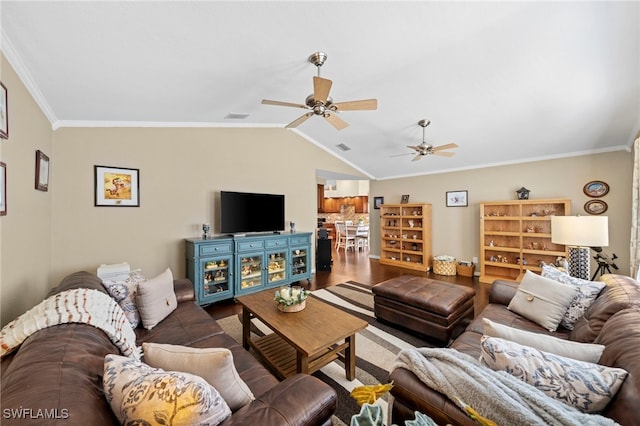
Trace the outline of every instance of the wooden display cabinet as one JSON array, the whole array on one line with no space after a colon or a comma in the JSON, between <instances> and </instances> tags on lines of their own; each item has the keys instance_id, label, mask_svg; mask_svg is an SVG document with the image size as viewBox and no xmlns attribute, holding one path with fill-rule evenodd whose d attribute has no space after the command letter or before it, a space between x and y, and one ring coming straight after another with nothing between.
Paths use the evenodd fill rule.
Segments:
<instances>
[{"instance_id":1,"label":"wooden display cabinet","mask_svg":"<svg viewBox=\"0 0 640 426\"><path fill-rule=\"evenodd\" d=\"M538 200L522 200L487 202L480 204L480 214L481 218L480 231L480 281L484 283L491 283L496 279L502 279L520 281L526 270L540 274L542 263L553 264L559 256L563 257L567 256L566 246L551 242L551 216L558 215L570 215L570 199L540 199Z\"/></svg>"},{"instance_id":2,"label":"wooden display cabinet","mask_svg":"<svg viewBox=\"0 0 640 426\"><path fill-rule=\"evenodd\" d=\"M431 204L423 204L413 203L411 204L384 204L380 206L381 214L381 246L380 263L421 271L426 271L430 269L432 260L431 231Z\"/></svg>"}]
</instances>

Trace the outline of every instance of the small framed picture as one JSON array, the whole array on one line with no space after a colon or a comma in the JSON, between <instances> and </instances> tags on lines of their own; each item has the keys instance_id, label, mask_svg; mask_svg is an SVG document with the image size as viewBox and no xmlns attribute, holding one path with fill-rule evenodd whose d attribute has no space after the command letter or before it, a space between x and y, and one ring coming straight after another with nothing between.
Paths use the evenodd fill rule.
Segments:
<instances>
[{"instance_id":1,"label":"small framed picture","mask_svg":"<svg viewBox=\"0 0 640 426\"><path fill-rule=\"evenodd\" d=\"M102 166L94 165L95 175L95 206L130 207L140 207L139 179L139 169L135 169L115 167Z\"/></svg>"},{"instance_id":2,"label":"small framed picture","mask_svg":"<svg viewBox=\"0 0 640 426\"><path fill-rule=\"evenodd\" d=\"M0 83L0 138L8 139L9 132L8 127L8 100L7 89L1 81Z\"/></svg>"},{"instance_id":3,"label":"small framed picture","mask_svg":"<svg viewBox=\"0 0 640 426\"><path fill-rule=\"evenodd\" d=\"M586 202L584 206L584 210L588 213L594 215L598 215L602 214L607 211L608 207L607 203L602 200L591 200Z\"/></svg>"},{"instance_id":4,"label":"small framed picture","mask_svg":"<svg viewBox=\"0 0 640 426\"><path fill-rule=\"evenodd\" d=\"M405 204L409 203L409 199L410 195L406 194L407 195L402 195L401 200L401 204Z\"/></svg>"},{"instance_id":5,"label":"small framed picture","mask_svg":"<svg viewBox=\"0 0 640 426\"><path fill-rule=\"evenodd\" d=\"M597 198L605 196L609 191L609 185L602 181L591 181L586 184L583 188L583 192L590 197Z\"/></svg>"},{"instance_id":6,"label":"small framed picture","mask_svg":"<svg viewBox=\"0 0 640 426\"><path fill-rule=\"evenodd\" d=\"M6 180L7 180L6 165L4 162L0 162L0 216L3 216L7 214L7 202L6 187L7 189Z\"/></svg>"},{"instance_id":7,"label":"small framed picture","mask_svg":"<svg viewBox=\"0 0 640 426\"><path fill-rule=\"evenodd\" d=\"M468 200L467 198L468 192L465 190L461 191L450 191L446 192L446 207L464 207L468 206Z\"/></svg>"},{"instance_id":8,"label":"small framed picture","mask_svg":"<svg viewBox=\"0 0 640 426\"><path fill-rule=\"evenodd\" d=\"M35 189L42 191L48 191L49 177L49 157L39 150L36 151L35 166Z\"/></svg>"},{"instance_id":9,"label":"small framed picture","mask_svg":"<svg viewBox=\"0 0 640 426\"><path fill-rule=\"evenodd\" d=\"M383 203L384 205L384 197L380 196L376 196L378 197L374 197L374 209L380 209L380 207Z\"/></svg>"}]
</instances>

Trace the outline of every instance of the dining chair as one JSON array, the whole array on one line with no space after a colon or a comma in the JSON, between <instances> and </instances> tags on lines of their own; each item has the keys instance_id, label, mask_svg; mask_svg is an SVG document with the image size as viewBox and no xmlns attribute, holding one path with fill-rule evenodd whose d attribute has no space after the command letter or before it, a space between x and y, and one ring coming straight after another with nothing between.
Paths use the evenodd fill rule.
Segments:
<instances>
[{"instance_id":1,"label":"dining chair","mask_svg":"<svg viewBox=\"0 0 640 426\"><path fill-rule=\"evenodd\" d=\"M336 224L336 228L339 235L336 250L338 250L342 247L345 252L350 248L353 248L355 251L356 243L356 233L354 227L343 224Z\"/></svg>"},{"instance_id":2,"label":"dining chair","mask_svg":"<svg viewBox=\"0 0 640 426\"><path fill-rule=\"evenodd\" d=\"M358 225L356 232L356 245L358 250L363 249L368 249L369 245L369 225Z\"/></svg>"}]
</instances>

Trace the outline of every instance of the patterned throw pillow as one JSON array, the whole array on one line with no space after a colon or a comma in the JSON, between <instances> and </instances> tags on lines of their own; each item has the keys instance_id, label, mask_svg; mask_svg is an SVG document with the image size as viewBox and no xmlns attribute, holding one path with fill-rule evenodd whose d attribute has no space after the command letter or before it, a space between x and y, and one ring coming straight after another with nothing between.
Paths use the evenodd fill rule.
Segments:
<instances>
[{"instance_id":1,"label":"patterned throw pillow","mask_svg":"<svg viewBox=\"0 0 640 426\"><path fill-rule=\"evenodd\" d=\"M118 355L110 354L105 357L103 387L105 395L114 413L122 425L146 425L157 424L177 426L203 425L216 426L231 415L231 411L216 389L200 377L189 374L155 369L139 361Z\"/></svg>"},{"instance_id":2,"label":"patterned throw pillow","mask_svg":"<svg viewBox=\"0 0 640 426\"><path fill-rule=\"evenodd\" d=\"M132 272L127 279L115 281L113 280L102 280L102 284L110 295L120 306L124 312L126 317L131 324L133 328L137 327L140 321L139 314L135 301L138 284L143 281L145 281L145 277L137 272Z\"/></svg>"},{"instance_id":3,"label":"patterned throw pillow","mask_svg":"<svg viewBox=\"0 0 640 426\"><path fill-rule=\"evenodd\" d=\"M566 273L550 265L543 265L542 272L543 277L549 278L564 284L573 285L579 289L569 306L563 318L560 323L563 327L569 330L573 330L576 322L581 318L597 297L606 285L604 282L590 281L575 277L572 277Z\"/></svg>"},{"instance_id":4,"label":"patterned throw pillow","mask_svg":"<svg viewBox=\"0 0 640 426\"><path fill-rule=\"evenodd\" d=\"M481 340L481 362L494 370L506 372L537 388L549 396L587 413L594 413L602 411L619 390L628 373L624 370L576 360L541 351L499 338L483 336Z\"/></svg>"}]
</instances>

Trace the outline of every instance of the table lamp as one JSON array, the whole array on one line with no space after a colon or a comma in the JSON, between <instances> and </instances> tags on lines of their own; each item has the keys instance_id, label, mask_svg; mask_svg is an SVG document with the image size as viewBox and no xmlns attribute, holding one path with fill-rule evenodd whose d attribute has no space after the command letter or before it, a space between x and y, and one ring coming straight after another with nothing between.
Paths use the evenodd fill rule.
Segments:
<instances>
[{"instance_id":1,"label":"table lamp","mask_svg":"<svg viewBox=\"0 0 640 426\"><path fill-rule=\"evenodd\" d=\"M590 247L600 247L608 245L608 217L604 216L551 216L551 238L553 243L566 245L568 248L569 258L568 256L569 275L583 279L589 280L590 270Z\"/></svg>"}]
</instances>

